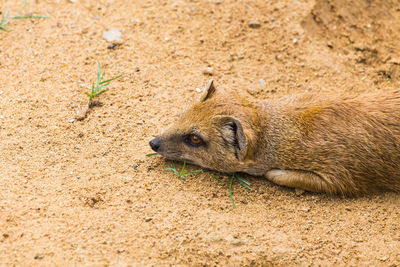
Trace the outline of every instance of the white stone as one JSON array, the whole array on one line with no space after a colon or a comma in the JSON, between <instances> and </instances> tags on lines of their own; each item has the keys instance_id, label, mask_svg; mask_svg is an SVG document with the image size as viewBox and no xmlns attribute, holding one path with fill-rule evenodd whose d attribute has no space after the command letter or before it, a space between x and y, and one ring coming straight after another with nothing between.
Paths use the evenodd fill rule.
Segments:
<instances>
[{"instance_id":1,"label":"white stone","mask_svg":"<svg viewBox=\"0 0 400 267\"><path fill-rule=\"evenodd\" d=\"M107 42L111 42L120 43L122 42L121 34L122 35L119 29L112 29L103 33L103 40L104 38Z\"/></svg>"},{"instance_id":2,"label":"white stone","mask_svg":"<svg viewBox=\"0 0 400 267\"><path fill-rule=\"evenodd\" d=\"M213 68L211 67L206 67L208 68L203 69L203 74L208 75L213 75Z\"/></svg>"}]
</instances>

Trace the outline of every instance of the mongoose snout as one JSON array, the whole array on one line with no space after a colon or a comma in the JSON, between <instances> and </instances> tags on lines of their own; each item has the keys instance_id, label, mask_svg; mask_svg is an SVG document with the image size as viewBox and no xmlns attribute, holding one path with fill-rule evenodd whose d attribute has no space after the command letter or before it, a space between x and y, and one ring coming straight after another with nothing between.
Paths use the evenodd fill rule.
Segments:
<instances>
[{"instance_id":1,"label":"mongoose snout","mask_svg":"<svg viewBox=\"0 0 400 267\"><path fill-rule=\"evenodd\" d=\"M158 152L159 149L161 144L161 140L160 137L155 137L157 138L152 139L149 143L153 151L154 150L156 152Z\"/></svg>"},{"instance_id":2,"label":"mongoose snout","mask_svg":"<svg viewBox=\"0 0 400 267\"><path fill-rule=\"evenodd\" d=\"M166 158L190 162L205 168L229 173L244 172L253 175L262 175L279 185L332 194L355 195L384 190L400 191L400 91L351 96L340 94L333 95L302 94L261 102L254 102L233 93L229 94L215 88L212 79L205 88L205 92L200 101L183 113L175 124L156 138L150 141L151 148Z\"/></svg>"}]
</instances>

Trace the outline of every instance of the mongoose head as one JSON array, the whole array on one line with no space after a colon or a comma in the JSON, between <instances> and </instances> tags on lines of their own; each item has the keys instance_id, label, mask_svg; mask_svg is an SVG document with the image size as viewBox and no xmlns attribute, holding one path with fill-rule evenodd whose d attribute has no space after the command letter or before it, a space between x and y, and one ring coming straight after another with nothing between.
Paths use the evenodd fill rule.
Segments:
<instances>
[{"instance_id":1,"label":"mongoose head","mask_svg":"<svg viewBox=\"0 0 400 267\"><path fill-rule=\"evenodd\" d=\"M168 159L183 161L200 166L204 168L211 169L223 172L233 172L240 171L240 166L246 159L250 157L254 148L255 135L252 126L255 122L255 114L249 113L255 113L249 102L235 95L229 95L215 88L212 79L206 87L204 94L201 98L200 102L196 103L181 115L177 122L159 136L150 141L150 145L152 149Z\"/></svg>"}]
</instances>

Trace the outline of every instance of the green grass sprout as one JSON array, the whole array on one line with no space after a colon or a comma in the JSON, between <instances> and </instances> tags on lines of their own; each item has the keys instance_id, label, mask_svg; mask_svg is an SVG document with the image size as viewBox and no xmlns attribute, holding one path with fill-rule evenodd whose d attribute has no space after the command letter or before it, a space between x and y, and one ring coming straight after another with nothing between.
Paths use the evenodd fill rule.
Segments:
<instances>
[{"instance_id":1,"label":"green grass sprout","mask_svg":"<svg viewBox=\"0 0 400 267\"><path fill-rule=\"evenodd\" d=\"M211 177L217 180L217 181L226 185L227 183L224 181L218 178L213 174L210 174L213 176Z\"/></svg>"},{"instance_id":2,"label":"green grass sprout","mask_svg":"<svg viewBox=\"0 0 400 267\"><path fill-rule=\"evenodd\" d=\"M231 177L228 182L224 181L223 180L218 178L213 174L211 174L212 178L216 179L219 182L228 186L229 190L229 194L233 207L236 208L236 206L235 202L233 198L233 194L232 189L234 181L236 181L241 185L246 188L250 190L254 190L250 187L250 182L249 182L245 179L239 176L238 175L237 173L233 173ZM186 177L183 176L185 175L204 172L202 171L204 170L197 170L186 172L185 171L186 165L186 161L183 162L183 166L181 170L179 172L175 166L175 164L173 160L171 163L171 167L165 169L172 171L177 175L179 179L186 180ZM149 153L151 154L146 154L147 157L158 155L160 154L158 153Z\"/></svg>"},{"instance_id":3,"label":"green grass sprout","mask_svg":"<svg viewBox=\"0 0 400 267\"><path fill-rule=\"evenodd\" d=\"M89 102L90 102L96 97L108 91L110 89L102 89L105 87L109 85L111 81L115 80L123 76L125 74L123 73L110 79L103 81L104 75L105 75L105 71L104 70L102 74L100 63L98 63L98 71L97 76L96 83L93 83L91 87L88 86L79 82L77 83L80 85L90 90L89 92L85 92L86 94L89 98Z\"/></svg>"},{"instance_id":4,"label":"green grass sprout","mask_svg":"<svg viewBox=\"0 0 400 267\"><path fill-rule=\"evenodd\" d=\"M236 173L232 174L234 175L236 181L238 181L241 185L250 190L252 190L251 186L250 188L250 183L245 179L241 177L239 177Z\"/></svg>"},{"instance_id":5,"label":"green grass sprout","mask_svg":"<svg viewBox=\"0 0 400 267\"><path fill-rule=\"evenodd\" d=\"M94 100L94 98L108 91L110 89L105 89L103 88L109 85L111 81L115 80L123 76L125 74L123 73L117 76L107 80L102 80L104 79L105 71L103 73L101 70L101 66L99 62L98 65L98 71L96 79L96 82L91 85L93 86L90 87L80 82L78 82L78 84L90 90L89 92L85 92L85 94L89 97L89 101L87 105L85 105L79 110L78 111L75 117L76 120L81 121L85 119L91 108L93 108L97 106L102 106L102 102Z\"/></svg>"},{"instance_id":6,"label":"green grass sprout","mask_svg":"<svg viewBox=\"0 0 400 267\"><path fill-rule=\"evenodd\" d=\"M185 180L187 179L183 176L185 175L197 173L200 173L204 171L202 170L197 170L186 172L184 172L186 166L186 162L185 160L182 169L179 171L177 170L173 161L172 160L171 167L172 168L166 168L166 170L170 170L174 172L178 177L180 179Z\"/></svg>"},{"instance_id":7,"label":"green grass sprout","mask_svg":"<svg viewBox=\"0 0 400 267\"><path fill-rule=\"evenodd\" d=\"M148 154L144 155L147 157L159 155L159 153L150 153Z\"/></svg>"},{"instance_id":8,"label":"green grass sprout","mask_svg":"<svg viewBox=\"0 0 400 267\"><path fill-rule=\"evenodd\" d=\"M232 188L232 184L235 177L235 174L233 174L231 180L230 178L229 187L229 192L232 203L234 208L236 208L236 207L235 203L233 199Z\"/></svg>"},{"instance_id":9,"label":"green grass sprout","mask_svg":"<svg viewBox=\"0 0 400 267\"><path fill-rule=\"evenodd\" d=\"M228 183L216 177L212 173L212 177L221 183L228 185L230 198L235 209L236 207L233 197L232 188L233 183L235 180L241 185L246 188L250 190L252 190L251 186L250 188L250 183L245 179L241 177L239 177L235 172L230 179Z\"/></svg>"},{"instance_id":10,"label":"green grass sprout","mask_svg":"<svg viewBox=\"0 0 400 267\"><path fill-rule=\"evenodd\" d=\"M0 22L0 30L7 31L7 32L10 31L7 27L8 24L14 20L33 19L40 19L49 18L49 16L44 16L30 15L20 16L20 15L27 6L29 4L29 0L25 0L24 5L16 14L16 15L11 17L7 19L9 11L8 8L5 11L3 17Z\"/></svg>"}]
</instances>

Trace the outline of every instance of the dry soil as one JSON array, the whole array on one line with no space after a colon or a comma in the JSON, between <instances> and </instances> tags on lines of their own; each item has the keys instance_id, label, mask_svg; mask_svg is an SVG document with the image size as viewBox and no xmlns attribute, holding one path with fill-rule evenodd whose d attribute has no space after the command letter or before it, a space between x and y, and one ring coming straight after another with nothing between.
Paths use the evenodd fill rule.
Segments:
<instances>
[{"instance_id":1,"label":"dry soil","mask_svg":"<svg viewBox=\"0 0 400 267\"><path fill-rule=\"evenodd\" d=\"M217 87L240 92L248 97L261 100L304 91L357 93L398 89L400 80L400 1L288 0L271 1L217 0L154 0L148 1L108 0L33 0L24 12L52 16L47 19L17 20L9 24L10 32L0 31L0 265L23 266L41 265L128 266L190 265L199 266L279 265L386 266L400 266L400 195L390 192L358 198L344 198L308 193L297 195L293 189L277 186L262 178L243 175L251 184L253 191L234 183L232 194L238 208L232 206L227 186L215 180L212 172L190 175L184 182L165 169L172 163L160 157L145 157L151 152L148 142L176 119L179 113L200 97L199 91L212 76ZM92 83L96 74L98 61L106 71L106 79L125 72L122 78L111 83L110 91L98 97L103 105L92 108L83 121L74 120L76 113L87 101L85 89L76 82ZM101 35L114 27L122 32L122 42L111 49ZM11 16L23 5L23 0L0 0L0 11L10 8ZM203 69L212 67L212 74L204 74ZM214 174L225 181L230 177Z\"/></svg>"}]
</instances>

